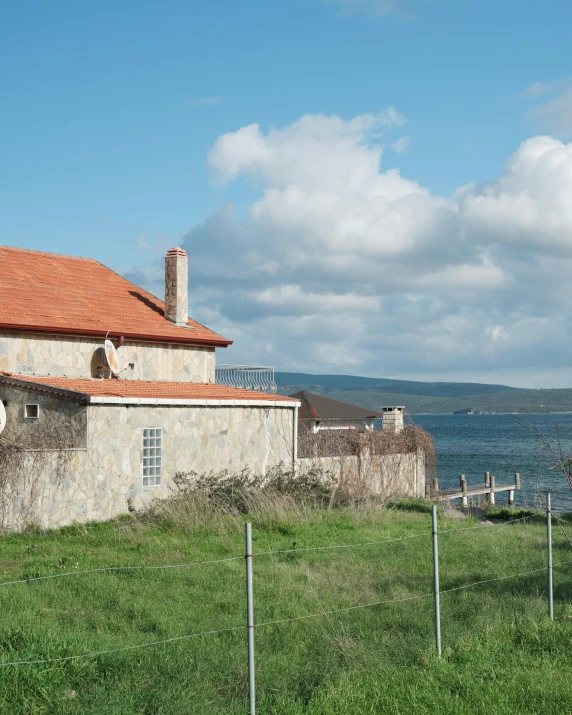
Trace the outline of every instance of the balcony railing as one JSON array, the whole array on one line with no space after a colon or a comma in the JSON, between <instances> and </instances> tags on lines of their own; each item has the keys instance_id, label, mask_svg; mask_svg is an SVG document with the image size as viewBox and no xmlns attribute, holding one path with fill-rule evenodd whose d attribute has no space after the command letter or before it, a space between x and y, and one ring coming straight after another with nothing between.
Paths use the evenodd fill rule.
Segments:
<instances>
[{"instance_id":1,"label":"balcony railing","mask_svg":"<svg viewBox=\"0 0 572 715\"><path fill-rule=\"evenodd\" d=\"M222 385L269 393L277 393L277 386L274 380L274 368L261 366L229 365L218 365L215 369L215 382Z\"/></svg>"}]
</instances>

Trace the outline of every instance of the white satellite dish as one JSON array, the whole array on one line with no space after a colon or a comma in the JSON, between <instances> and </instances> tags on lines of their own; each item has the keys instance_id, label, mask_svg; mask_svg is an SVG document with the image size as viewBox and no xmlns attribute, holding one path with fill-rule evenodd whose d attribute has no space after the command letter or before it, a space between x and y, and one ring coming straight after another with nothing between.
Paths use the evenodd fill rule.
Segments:
<instances>
[{"instance_id":1,"label":"white satellite dish","mask_svg":"<svg viewBox=\"0 0 572 715\"><path fill-rule=\"evenodd\" d=\"M117 375L120 371L119 360L116 348L110 340L106 339L104 345L104 350L107 363L110 370L113 375Z\"/></svg>"},{"instance_id":2,"label":"white satellite dish","mask_svg":"<svg viewBox=\"0 0 572 715\"><path fill-rule=\"evenodd\" d=\"M6 425L7 418L5 408L3 403L1 399L0 401L0 433L2 432Z\"/></svg>"}]
</instances>

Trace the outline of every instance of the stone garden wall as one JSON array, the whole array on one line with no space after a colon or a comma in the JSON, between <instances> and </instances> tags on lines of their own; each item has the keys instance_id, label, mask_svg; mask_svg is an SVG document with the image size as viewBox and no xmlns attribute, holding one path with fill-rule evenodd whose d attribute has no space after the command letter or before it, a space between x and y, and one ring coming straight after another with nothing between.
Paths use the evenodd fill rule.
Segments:
<instances>
[{"instance_id":1,"label":"stone garden wall","mask_svg":"<svg viewBox=\"0 0 572 715\"><path fill-rule=\"evenodd\" d=\"M362 484L364 488L373 494L389 498L399 497L418 498L424 497L426 474L425 456L422 451L408 453L380 455L373 457L339 456L298 459L299 470L305 470L315 467L328 472L341 481L345 479L354 483Z\"/></svg>"}]
</instances>

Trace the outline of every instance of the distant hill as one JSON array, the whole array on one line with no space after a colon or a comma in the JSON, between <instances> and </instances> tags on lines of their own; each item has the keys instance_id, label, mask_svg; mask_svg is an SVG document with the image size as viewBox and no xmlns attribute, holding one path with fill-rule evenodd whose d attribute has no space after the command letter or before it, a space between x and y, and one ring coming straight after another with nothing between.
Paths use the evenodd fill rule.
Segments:
<instances>
[{"instance_id":1,"label":"distant hill","mask_svg":"<svg viewBox=\"0 0 572 715\"><path fill-rule=\"evenodd\" d=\"M367 408L377 410L384 405L404 405L409 413L451 413L461 410L492 412L538 413L543 412L572 412L572 389L524 389L495 384L409 381L341 375L314 375L310 374L277 372L275 378L279 393L285 396L304 389Z\"/></svg>"},{"instance_id":2,"label":"distant hill","mask_svg":"<svg viewBox=\"0 0 572 715\"><path fill-rule=\"evenodd\" d=\"M435 382L423 382L341 375L316 375L300 373L277 372L274 377L278 387L289 387L303 384L307 390L311 385L320 388L313 391L333 390L377 392L452 398L458 396L487 394L505 392L518 392L519 389L502 385L473 383Z\"/></svg>"}]
</instances>

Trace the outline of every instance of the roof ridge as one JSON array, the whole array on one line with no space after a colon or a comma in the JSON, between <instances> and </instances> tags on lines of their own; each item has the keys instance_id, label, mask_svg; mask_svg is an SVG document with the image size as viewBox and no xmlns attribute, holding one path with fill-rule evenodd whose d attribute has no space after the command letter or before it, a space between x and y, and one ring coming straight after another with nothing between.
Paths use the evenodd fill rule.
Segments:
<instances>
[{"instance_id":1,"label":"roof ridge","mask_svg":"<svg viewBox=\"0 0 572 715\"><path fill-rule=\"evenodd\" d=\"M303 401L311 417L322 420L325 419L335 419L332 417L328 417L320 413L319 401L323 399L327 403L335 403L329 409L337 405L341 411L351 408L361 413L360 418L365 417L370 417L376 419L381 419L382 415L380 411L346 402L318 393L315 393L305 390L290 394L289 397L295 397ZM325 407L324 403L321 404Z\"/></svg>"},{"instance_id":2,"label":"roof ridge","mask_svg":"<svg viewBox=\"0 0 572 715\"><path fill-rule=\"evenodd\" d=\"M39 250L40 249L33 249L23 248L6 245L0 245L0 250L7 250L17 252L37 254L47 256L51 256L59 258L64 258L73 260L88 261L102 264L96 259L90 257L78 256L73 256L68 254L64 254Z\"/></svg>"}]
</instances>

